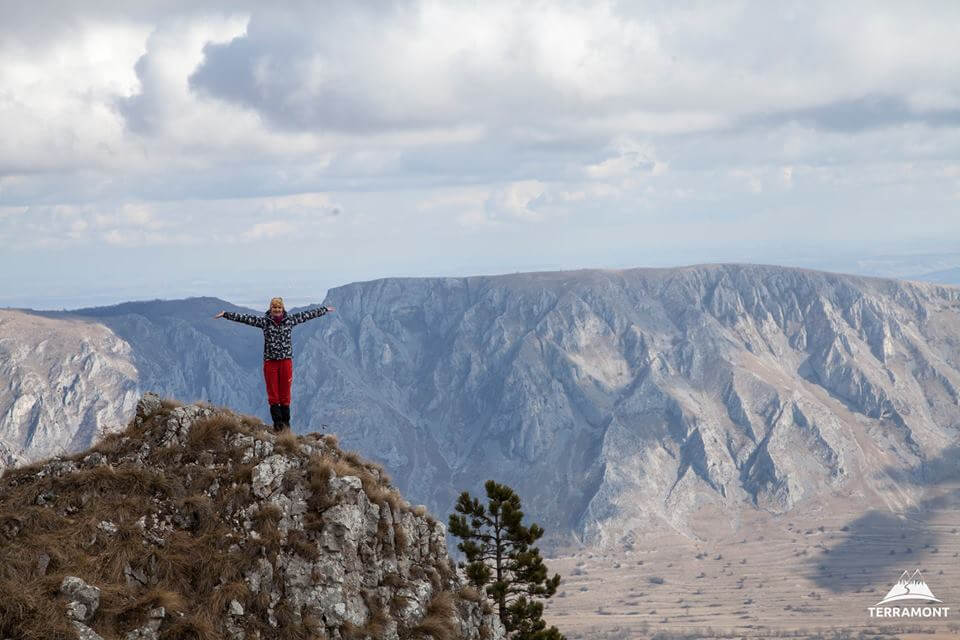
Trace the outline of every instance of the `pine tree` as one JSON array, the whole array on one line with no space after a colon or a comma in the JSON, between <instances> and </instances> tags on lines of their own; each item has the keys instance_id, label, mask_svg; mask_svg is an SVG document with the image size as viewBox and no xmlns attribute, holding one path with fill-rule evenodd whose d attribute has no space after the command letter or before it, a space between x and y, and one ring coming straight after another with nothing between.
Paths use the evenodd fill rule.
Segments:
<instances>
[{"instance_id":1,"label":"pine tree","mask_svg":"<svg viewBox=\"0 0 960 640\"><path fill-rule=\"evenodd\" d=\"M549 578L538 548L533 545L545 531L535 523L524 527L520 499L510 487L488 480L485 485L488 501L486 507L466 491L461 494L455 508L457 512L449 517L449 532L463 541L457 547L466 555L467 563L461 563L471 584L487 593L498 606L500 619L512 640L560 640L564 638L555 627L546 628L546 622L542 619L543 605L534 598L548 598L554 595L560 581L559 573Z\"/></svg>"}]
</instances>

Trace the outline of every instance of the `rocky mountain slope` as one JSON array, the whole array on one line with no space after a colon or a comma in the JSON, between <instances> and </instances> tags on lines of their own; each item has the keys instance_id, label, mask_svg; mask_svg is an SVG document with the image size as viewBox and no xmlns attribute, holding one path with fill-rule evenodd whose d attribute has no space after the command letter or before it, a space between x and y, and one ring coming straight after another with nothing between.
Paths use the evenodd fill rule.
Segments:
<instances>
[{"instance_id":1,"label":"rocky mountain slope","mask_svg":"<svg viewBox=\"0 0 960 640\"><path fill-rule=\"evenodd\" d=\"M502 626L477 592L462 585L446 552L444 527L432 519L423 507L412 508L391 486L381 467L339 450L333 436L274 434L255 419L204 405L176 406L148 393L137 405L135 421L123 432L113 433L85 452L5 471L0 485L0 637L31 638L311 638L316 639L503 638Z\"/></svg>"},{"instance_id":2,"label":"rocky mountain slope","mask_svg":"<svg viewBox=\"0 0 960 640\"><path fill-rule=\"evenodd\" d=\"M956 441L960 420L960 308L960 291L947 287L760 266L717 265L682 269L566 272L447 280L389 279L332 290L327 301L337 305L339 322L320 326L304 346L303 377L318 383L307 395L307 414L336 426L345 440L384 461L405 487L443 506L451 486L469 486L490 476L516 487L549 531L571 531L593 541L612 541L661 523L688 533L698 513L735 515L739 507L785 513L804 499L839 493L897 508L919 500L922 486L896 486L887 470L915 468Z\"/></svg>"},{"instance_id":3,"label":"rocky mountain slope","mask_svg":"<svg viewBox=\"0 0 960 640\"><path fill-rule=\"evenodd\" d=\"M131 359L130 345L100 323L72 318L53 319L14 311L2 311L0 315L0 380L8 381L0 390L0 467L88 447L96 439L104 435L105 428L126 423L132 415L137 399L139 373Z\"/></svg>"},{"instance_id":4,"label":"rocky mountain slope","mask_svg":"<svg viewBox=\"0 0 960 640\"><path fill-rule=\"evenodd\" d=\"M709 265L674 269L593 270L449 279L387 279L331 289L324 303L338 307L336 313L296 328L293 423L300 430L332 429L346 445L383 463L404 492L441 513L448 513L458 490L476 491L488 477L516 487L534 519L555 535L596 542L628 541L636 531L665 526L694 536L696 519L718 513L735 520L739 509L786 513L804 501L830 495L897 510L918 503L924 493L923 478L900 481L957 442L960 419L960 291L950 287L763 266ZM159 371L178 371L177 384L159 392L207 394L211 401L262 410L258 331L208 318L225 303L204 299L83 311L129 343L141 379L159 380Z\"/></svg>"}]
</instances>

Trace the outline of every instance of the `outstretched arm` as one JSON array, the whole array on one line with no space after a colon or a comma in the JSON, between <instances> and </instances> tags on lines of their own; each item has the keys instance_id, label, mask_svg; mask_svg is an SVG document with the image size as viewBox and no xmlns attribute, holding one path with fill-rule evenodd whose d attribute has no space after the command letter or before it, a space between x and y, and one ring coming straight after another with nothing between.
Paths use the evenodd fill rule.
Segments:
<instances>
[{"instance_id":1,"label":"outstretched arm","mask_svg":"<svg viewBox=\"0 0 960 640\"><path fill-rule=\"evenodd\" d=\"M231 312L226 312L222 311L213 317L218 318L222 317L229 320L246 324L260 328L263 328L266 324L266 317L247 314L242 314Z\"/></svg>"},{"instance_id":2,"label":"outstretched arm","mask_svg":"<svg viewBox=\"0 0 960 640\"><path fill-rule=\"evenodd\" d=\"M335 307L330 307L322 306L315 309L299 312L291 315L290 318L293 324L298 324L319 317L335 310Z\"/></svg>"}]
</instances>

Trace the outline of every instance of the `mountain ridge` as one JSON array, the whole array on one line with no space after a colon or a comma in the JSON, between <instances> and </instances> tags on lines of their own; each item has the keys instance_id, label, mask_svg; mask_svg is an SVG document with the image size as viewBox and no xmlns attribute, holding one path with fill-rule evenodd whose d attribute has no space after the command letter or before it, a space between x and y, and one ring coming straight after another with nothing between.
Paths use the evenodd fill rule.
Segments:
<instances>
[{"instance_id":1,"label":"mountain ridge","mask_svg":"<svg viewBox=\"0 0 960 640\"><path fill-rule=\"evenodd\" d=\"M920 488L891 491L885 468L913 468L956 441L959 429L960 349L952 337L960 327L960 292L953 287L773 266L719 264L667 269L584 270L454 278L387 278L330 289L324 302L338 311L295 330L294 424L302 430L335 429L345 443L385 464L404 490L437 510L448 510L458 486L474 489L492 474L531 497L533 518L566 539L612 542L657 523L691 535L698 511L721 507L733 521L740 508L786 513L802 500L828 492L865 493L868 504L903 505L920 501ZM250 413L263 412L257 331L217 324L197 314L199 324L131 314L106 319L150 367L141 367L141 384L155 384L171 369L184 372L166 380L163 393L201 395Z\"/></svg>"}]
</instances>

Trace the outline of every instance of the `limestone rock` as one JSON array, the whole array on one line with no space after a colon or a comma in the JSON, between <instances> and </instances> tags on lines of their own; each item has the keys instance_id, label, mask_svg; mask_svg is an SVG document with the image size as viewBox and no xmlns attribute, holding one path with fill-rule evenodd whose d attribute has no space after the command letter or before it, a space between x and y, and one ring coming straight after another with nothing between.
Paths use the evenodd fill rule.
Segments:
<instances>
[{"instance_id":1,"label":"limestone rock","mask_svg":"<svg viewBox=\"0 0 960 640\"><path fill-rule=\"evenodd\" d=\"M277 436L265 425L207 405L170 406L147 396L129 430L115 436L94 453L83 452L70 459L57 459L0 476L0 510L10 512L8 501L43 493L42 517L14 521L0 535L17 541L40 535L50 552L36 562L41 572L55 557L59 571L124 561L115 582L93 585L72 574L61 581L64 620L82 638L98 638L105 628L127 640L155 640L167 633L191 633L211 625L222 636L241 640L314 636L333 638L374 636L388 640L398 640L423 621L433 598L452 593L456 611L442 623L466 640L503 640L502 630L480 604L457 596L464 582L452 566L445 543L445 528L421 508L411 508L376 465L344 452L317 434L301 437L296 444ZM117 616L115 608L100 609L100 588L111 594L111 602L144 603ZM0 563L14 559L0 547ZM114 509L116 496L123 496L123 510ZM157 598L164 599L174 609L154 605ZM91 467L95 453L104 458Z\"/></svg>"},{"instance_id":2,"label":"limestone rock","mask_svg":"<svg viewBox=\"0 0 960 640\"><path fill-rule=\"evenodd\" d=\"M63 579L60 588L60 593L68 599L68 617L79 622L85 622L91 619L99 606L100 598L100 589L87 583L75 576L68 576Z\"/></svg>"}]
</instances>

